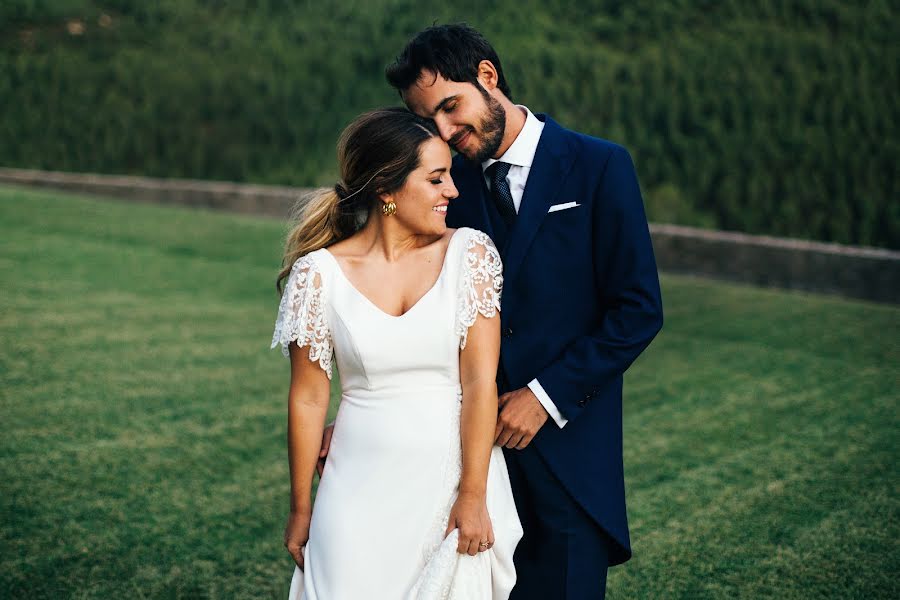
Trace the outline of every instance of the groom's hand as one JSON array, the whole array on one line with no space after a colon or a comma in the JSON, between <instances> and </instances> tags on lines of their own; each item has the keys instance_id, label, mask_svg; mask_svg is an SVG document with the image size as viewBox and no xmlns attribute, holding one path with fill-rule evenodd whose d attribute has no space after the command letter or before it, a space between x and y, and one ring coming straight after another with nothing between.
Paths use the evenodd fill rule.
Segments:
<instances>
[{"instance_id":1,"label":"groom's hand","mask_svg":"<svg viewBox=\"0 0 900 600\"><path fill-rule=\"evenodd\" d=\"M499 405L500 409L495 434L495 444L509 448L524 449L530 442L549 417L547 412L534 394L529 388L525 387L499 396Z\"/></svg>"},{"instance_id":2,"label":"groom's hand","mask_svg":"<svg viewBox=\"0 0 900 600\"><path fill-rule=\"evenodd\" d=\"M323 433L322 443L318 457L316 468L319 477L321 478L324 470L327 458L327 455L329 451L334 428L334 422L333 422L325 426Z\"/></svg>"}]
</instances>

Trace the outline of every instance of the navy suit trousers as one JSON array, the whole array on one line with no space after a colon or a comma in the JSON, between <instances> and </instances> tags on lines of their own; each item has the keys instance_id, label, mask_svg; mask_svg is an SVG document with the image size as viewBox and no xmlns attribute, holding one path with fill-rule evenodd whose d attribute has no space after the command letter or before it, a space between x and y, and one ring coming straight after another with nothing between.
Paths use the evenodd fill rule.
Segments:
<instances>
[{"instance_id":1,"label":"navy suit trousers","mask_svg":"<svg viewBox=\"0 0 900 600\"><path fill-rule=\"evenodd\" d=\"M579 506L550 471L532 444L522 450L504 449L517 510L525 532L515 552L514 559L517 575L517 581L509 600L595 600L604 599L611 540L607 533Z\"/></svg>"}]
</instances>

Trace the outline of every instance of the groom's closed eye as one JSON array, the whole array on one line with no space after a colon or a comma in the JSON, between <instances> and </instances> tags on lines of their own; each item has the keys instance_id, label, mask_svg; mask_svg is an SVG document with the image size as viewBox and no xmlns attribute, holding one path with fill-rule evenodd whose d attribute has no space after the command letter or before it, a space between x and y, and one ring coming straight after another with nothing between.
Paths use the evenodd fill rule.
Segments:
<instances>
[{"instance_id":1,"label":"groom's closed eye","mask_svg":"<svg viewBox=\"0 0 900 600\"><path fill-rule=\"evenodd\" d=\"M458 96L451 96L441 100L435 108L433 114L436 114L442 111L446 113L452 112L456 108L458 104Z\"/></svg>"}]
</instances>

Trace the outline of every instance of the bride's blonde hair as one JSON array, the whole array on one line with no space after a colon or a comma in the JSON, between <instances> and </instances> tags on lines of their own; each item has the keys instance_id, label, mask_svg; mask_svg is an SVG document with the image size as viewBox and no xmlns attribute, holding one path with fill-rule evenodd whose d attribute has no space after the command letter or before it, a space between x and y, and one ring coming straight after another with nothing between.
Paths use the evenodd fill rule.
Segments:
<instances>
[{"instance_id":1,"label":"bride's blonde hair","mask_svg":"<svg viewBox=\"0 0 900 600\"><path fill-rule=\"evenodd\" d=\"M293 224L286 238L281 270L276 280L276 287L281 294L283 281L287 278L296 260L309 253L347 238L364 226L372 209L378 204L380 194L393 192L402 187L409 174L420 165L420 145L431 138L440 136L432 121L420 117L403 108L381 108L364 113L347 126L339 138L337 150L341 179L333 188L320 188L297 201L292 211Z\"/></svg>"}]
</instances>

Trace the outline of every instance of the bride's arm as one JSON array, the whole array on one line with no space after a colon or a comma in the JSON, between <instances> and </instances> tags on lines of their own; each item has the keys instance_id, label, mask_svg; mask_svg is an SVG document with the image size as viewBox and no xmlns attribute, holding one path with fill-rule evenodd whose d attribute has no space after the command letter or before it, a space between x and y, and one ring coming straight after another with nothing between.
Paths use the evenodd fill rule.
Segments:
<instances>
[{"instance_id":1,"label":"bride's arm","mask_svg":"<svg viewBox=\"0 0 900 600\"><path fill-rule=\"evenodd\" d=\"M463 464L460 492L485 494L489 458L493 444L498 412L498 400L496 377L500 347L500 322L499 315L489 319L479 315L475 323L469 328L467 345L460 353L460 375L463 397L462 402L461 425Z\"/></svg>"},{"instance_id":2,"label":"bride's arm","mask_svg":"<svg viewBox=\"0 0 900 600\"><path fill-rule=\"evenodd\" d=\"M493 545L493 534L487 514L485 501L488 469L496 428L498 409L496 378L500 347L500 321L499 314L489 318L478 314L475 323L468 329L468 340L460 355L460 375L462 390L461 425L462 472L458 499L451 517L450 530L455 517L460 531L459 551L474 555L479 549L479 543L486 541Z\"/></svg>"},{"instance_id":3,"label":"bride's arm","mask_svg":"<svg viewBox=\"0 0 900 600\"><path fill-rule=\"evenodd\" d=\"M291 357L291 378L288 399L288 446L291 486L291 510L311 512L311 494L313 475L318 457L330 396L330 382L325 372L318 363L309 359L309 347L299 348L293 343L289 349Z\"/></svg>"},{"instance_id":4,"label":"bride's arm","mask_svg":"<svg viewBox=\"0 0 900 600\"><path fill-rule=\"evenodd\" d=\"M319 453L330 394L330 380L318 362L309 359L310 348L291 344L289 348L291 363L291 379L288 397L288 450L291 486L290 509L291 514L285 532L285 545L298 564L302 566L303 560L299 550L307 541L312 508L311 495L313 476Z\"/></svg>"}]
</instances>

